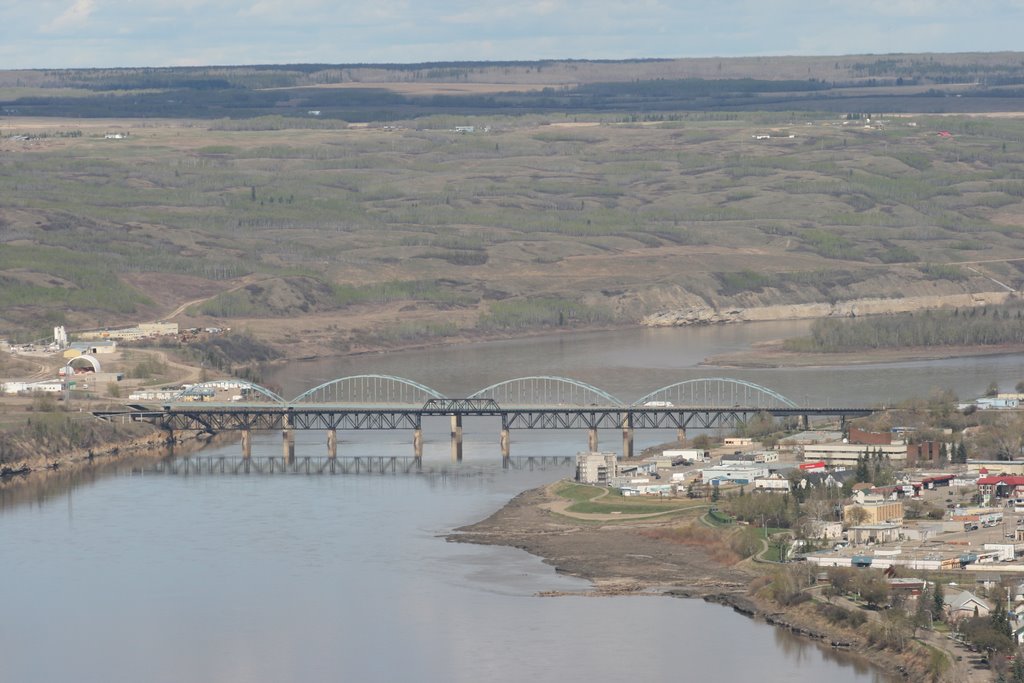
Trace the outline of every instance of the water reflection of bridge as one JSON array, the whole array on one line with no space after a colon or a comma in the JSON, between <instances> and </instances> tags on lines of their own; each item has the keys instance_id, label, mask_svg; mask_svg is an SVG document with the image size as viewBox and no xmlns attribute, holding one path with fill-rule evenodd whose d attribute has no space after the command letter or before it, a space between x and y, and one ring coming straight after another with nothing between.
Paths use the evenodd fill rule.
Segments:
<instances>
[{"instance_id":1,"label":"water reflection of bridge","mask_svg":"<svg viewBox=\"0 0 1024 683\"><path fill-rule=\"evenodd\" d=\"M585 429L589 431L588 447L598 450L598 429L614 429L622 431L624 457L632 456L634 429L676 429L680 441L685 441L687 429L737 428L756 415L807 426L814 416L843 419L870 414L870 408L801 406L771 389L747 381L718 377L685 380L664 386L628 403L597 387L570 378L541 376L519 378L491 385L464 398L450 398L433 389L407 379L383 375L360 375L331 380L288 400L262 386L239 380L208 382L189 387L159 408L97 413L99 417L112 420L148 420L168 429L214 433L233 430L242 432L243 455L250 457L252 431L281 430L285 460L294 460L294 430L324 430L327 435L328 460L337 458L337 430L411 430L414 458L422 459L422 425L424 417L441 417L451 419L452 460L462 460L463 418L489 418L501 421L500 443L503 459L510 457L510 431L514 429Z\"/></svg>"},{"instance_id":2,"label":"water reflection of bridge","mask_svg":"<svg viewBox=\"0 0 1024 683\"><path fill-rule=\"evenodd\" d=\"M194 456L173 458L133 468L132 475L158 474L188 476L237 475L372 475L403 474L437 476L457 476L483 474L484 470L470 470L424 465L423 460L414 456L353 456L341 457L319 456L275 456L234 457L228 456ZM503 459L503 467L507 469L531 471L557 467L564 468L574 464L574 458L567 456L517 456Z\"/></svg>"}]
</instances>

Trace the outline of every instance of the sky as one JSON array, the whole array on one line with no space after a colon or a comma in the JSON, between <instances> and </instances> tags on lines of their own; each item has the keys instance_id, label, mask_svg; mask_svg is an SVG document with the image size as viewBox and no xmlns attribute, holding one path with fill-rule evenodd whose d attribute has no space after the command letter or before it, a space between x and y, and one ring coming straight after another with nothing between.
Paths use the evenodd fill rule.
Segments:
<instances>
[{"instance_id":1,"label":"sky","mask_svg":"<svg viewBox=\"0 0 1024 683\"><path fill-rule=\"evenodd\" d=\"M702 2L675 0L485 0L209 0L0 0L0 69L304 63L410 63L428 61L468 61L780 55L826 55L907 52L947 52L1024 50L1024 0L706 0Z\"/></svg>"}]
</instances>

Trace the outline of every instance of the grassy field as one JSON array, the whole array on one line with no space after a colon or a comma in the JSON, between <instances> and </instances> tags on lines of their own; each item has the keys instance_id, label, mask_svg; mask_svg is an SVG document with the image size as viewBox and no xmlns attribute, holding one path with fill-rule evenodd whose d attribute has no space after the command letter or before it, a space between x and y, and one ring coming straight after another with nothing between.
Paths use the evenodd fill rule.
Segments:
<instances>
[{"instance_id":1,"label":"grassy field","mask_svg":"<svg viewBox=\"0 0 1024 683\"><path fill-rule=\"evenodd\" d=\"M179 322L246 327L264 339L305 352L326 346L343 351L373 346L546 328L632 324L651 312L697 306L728 307L999 290L990 277L1019 290L1024 253L1024 118L1001 117L742 112L677 112L670 115L576 112L570 114L442 115L350 126L340 121L274 116L241 120L67 119L7 116L0 124L0 337L33 338L58 323L91 328L162 317L186 301L196 301ZM10 87L44 87L27 79Z\"/></svg>"},{"instance_id":2,"label":"grassy field","mask_svg":"<svg viewBox=\"0 0 1024 683\"><path fill-rule=\"evenodd\" d=\"M686 499L669 499L661 500L648 497L624 497L620 490L565 482L556 489L557 495L574 502L567 510L574 513L601 514L605 515L614 513L631 514L647 514L689 510L703 507L703 502ZM606 491L606 495L600 495Z\"/></svg>"}]
</instances>

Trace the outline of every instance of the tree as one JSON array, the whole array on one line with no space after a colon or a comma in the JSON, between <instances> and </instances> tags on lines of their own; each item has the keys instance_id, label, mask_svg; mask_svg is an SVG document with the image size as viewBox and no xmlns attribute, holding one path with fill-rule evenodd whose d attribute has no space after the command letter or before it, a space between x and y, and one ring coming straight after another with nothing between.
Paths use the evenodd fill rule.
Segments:
<instances>
[{"instance_id":1,"label":"tree","mask_svg":"<svg viewBox=\"0 0 1024 683\"><path fill-rule=\"evenodd\" d=\"M1013 631L1008 612L1004 601L997 599L996 604L989 616L989 621L992 628L996 633L1002 634L1012 639L1012 633Z\"/></svg>"},{"instance_id":2,"label":"tree","mask_svg":"<svg viewBox=\"0 0 1024 683\"><path fill-rule=\"evenodd\" d=\"M990 397L998 396L999 390L998 382L992 381L988 386L985 393L985 396Z\"/></svg>"},{"instance_id":3,"label":"tree","mask_svg":"<svg viewBox=\"0 0 1024 683\"><path fill-rule=\"evenodd\" d=\"M869 477L868 458L869 456L867 448L862 455L858 455L856 466L856 472L855 477L857 482L861 483L869 481L870 475Z\"/></svg>"},{"instance_id":4,"label":"tree","mask_svg":"<svg viewBox=\"0 0 1024 683\"><path fill-rule=\"evenodd\" d=\"M858 574L854 582L854 588L860 596L868 605L879 606L888 602L890 595L890 587L888 582L882 572L873 570L862 570Z\"/></svg>"},{"instance_id":5,"label":"tree","mask_svg":"<svg viewBox=\"0 0 1024 683\"><path fill-rule=\"evenodd\" d=\"M927 628L931 626L932 618L929 607L929 600L923 593L917 597L915 611L913 620L916 628Z\"/></svg>"},{"instance_id":6,"label":"tree","mask_svg":"<svg viewBox=\"0 0 1024 683\"><path fill-rule=\"evenodd\" d=\"M932 614L933 620L942 620L943 618L945 605L944 598L944 587L942 583L938 581L935 581L932 597Z\"/></svg>"},{"instance_id":7,"label":"tree","mask_svg":"<svg viewBox=\"0 0 1024 683\"><path fill-rule=\"evenodd\" d=\"M844 520L843 520L847 527L856 526L860 525L866 522L869 516L868 512L862 507L858 505L846 507L843 512Z\"/></svg>"}]
</instances>

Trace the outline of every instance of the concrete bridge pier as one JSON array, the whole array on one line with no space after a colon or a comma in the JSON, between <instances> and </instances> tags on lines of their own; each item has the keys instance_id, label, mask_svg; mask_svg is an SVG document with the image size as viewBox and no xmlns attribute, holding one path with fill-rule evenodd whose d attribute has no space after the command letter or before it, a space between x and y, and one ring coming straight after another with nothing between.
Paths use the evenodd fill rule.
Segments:
<instances>
[{"instance_id":1,"label":"concrete bridge pier","mask_svg":"<svg viewBox=\"0 0 1024 683\"><path fill-rule=\"evenodd\" d=\"M678 442L682 445L686 445L686 432L685 428L678 428L677 431L677 438Z\"/></svg>"},{"instance_id":2,"label":"concrete bridge pier","mask_svg":"<svg viewBox=\"0 0 1024 683\"><path fill-rule=\"evenodd\" d=\"M283 420L282 437L283 453L286 463L293 463L295 452L294 443L294 435L292 418L290 413L285 413Z\"/></svg>"},{"instance_id":3,"label":"concrete bridge pier","mask_svg":"<svg viewBox=\"0 0 1024 683\"><path fill-rule=\"evenodd\" d=\"M810 424L809 415L805 414L800 417L800 425L803 430L810 430Z\"/></svg>"},{"instance_id":4,"label":"concrete bridge pier","mask_svg":"<svg viewBox=\"0 0 1024 683\"><path fill-rule=\"evenodd\" d=\"M422 460L423 452L423 443L422 428L418 427L414 429L413 436L413 443L414 457L418 460Z\"/></svg>"},{"instance_id":5,"label":"concrete bridge pier","mask_svg":"<svg viewBox=\"0 0 1024 683\"><path fill-rule=\"evenodd\" d=\"M633 458L634 434L631 416L629 413L621 413L620 420L622 425L623 447L623 458Z\"/></svg>"},{"instance_id":6,"label":"concrete bridge pier","mask_svg":"<svg viewBox=\"0 0 1024 683\"><path fill-rule=\"evenodd\" d=\"M510 431L506 428L502 428L500 435L500 446L503 459L507 459L510 458Z\"/></svg>"},{"instance_id":7,"label":"concrete bridge pier","mask_svg":"<svg viewBox=\"0 0 1024 683\"><path fill-rule=\"evenodd\" d=\"M462 415L451 415L451 458L452 462L461 462L463 458L463 436Z\"/></svg>"},{"instance_id":8,"label":"concrete bridge pier","mask_svg":"<svg viewBox=\"0 0 1024 683\"><path fill-rule=\"evenodd\" d=\"M243 458L248 460L251 456L251 431L247 429L242 431L241 436L241 445Z\"/></svg>"},{"instance_id":9,"label":"concrete bridge pier","mask_svg":"<svg viewBox=\"0 0 1024 683\"><path fill-rule=\"evenodd\" d=\"M331 429L327 431L327 443L328 457L333 460L337 457L337 429Z\"/></svg>"},{"instance_id":10,"label":"concrete bridge pier","mask_svg":"<svg viewBox=\"0 0 1024 683\"><path fill-rule=\"evenodd\" d=\"M282 437L283 455L287 463L290 463L294 461L295 452L294 433L291 429L284 429L282 432Z\"/></svg>"},{"instance_id":11,"label":"concrete bridge pier","mask_svg":"<svg viewBox=\"0 0 1024 683\"><path fill-rule=\"evenodd\" d=\"M588 430L588 447L589 451L594 452L598 451L599 444L598 441L598 432L596 428L592 428Z\"/></svg>"}]
</instances>

